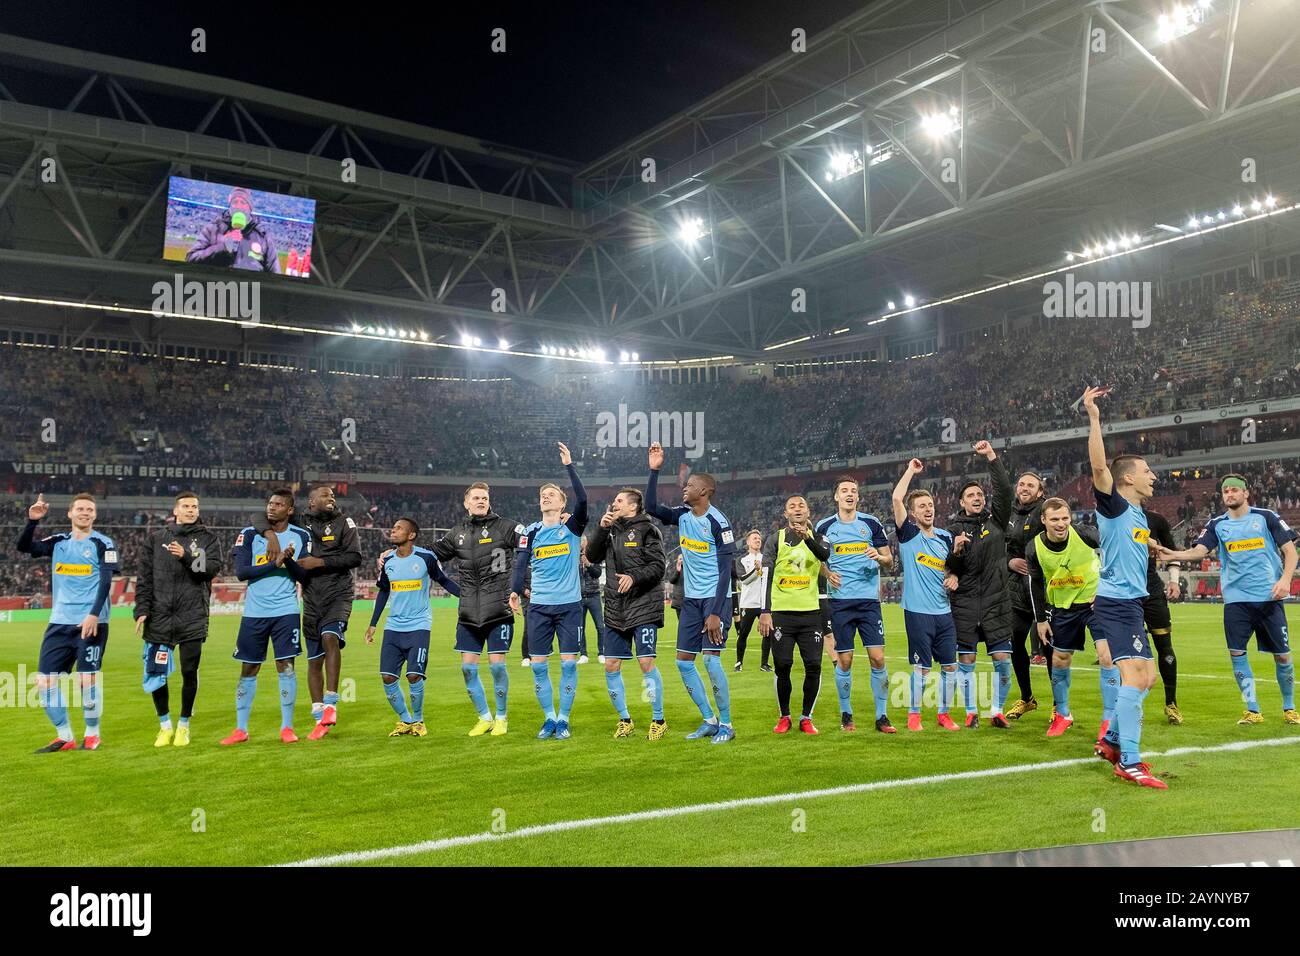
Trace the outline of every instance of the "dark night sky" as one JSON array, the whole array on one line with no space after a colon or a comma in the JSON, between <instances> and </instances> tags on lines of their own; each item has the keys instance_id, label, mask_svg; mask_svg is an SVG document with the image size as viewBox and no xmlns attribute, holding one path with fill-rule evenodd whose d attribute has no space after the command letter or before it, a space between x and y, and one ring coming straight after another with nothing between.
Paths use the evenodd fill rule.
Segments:
<instances>
[{"instance_id":1,"label":"dark night sky","mask_svg":"<svg viewBox=\"0 0 1300 956\"><path fill-rule=\"evenodd\" d=\"M396 4L254 4L247 19L230 15L240 4L203 5L99 0L95 2L3 3L0 32L153 63L211 73L576 160L590 160L788 50L792 27L804 27L810 37L866 4L869 0L592 0L585 2L492 2L420 5L409 19L392 12ZM198 25L208 30L208 53L190 52L190 30ZM507 30L508 53L489 52L490 30L499 26Z\"/></svg>"}]
</instances>

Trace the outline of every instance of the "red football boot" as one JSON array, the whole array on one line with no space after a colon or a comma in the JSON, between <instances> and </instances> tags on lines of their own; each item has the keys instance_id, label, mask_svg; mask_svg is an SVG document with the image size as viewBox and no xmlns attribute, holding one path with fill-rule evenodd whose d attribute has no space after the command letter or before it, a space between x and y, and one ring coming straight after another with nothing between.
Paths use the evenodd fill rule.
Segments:
<instances>
[{"instance_id":1,"label":"red football boot","mask_svg":"<svg viewBox=\"0 0 1300 956\"><path fill-rule=\"evenodd\" d=\"M38 754L43 753L49 753L67 751L76 749L77 745L75 739L65 740L57 738L48 744L34 752Z\"/></svg>"},{"instance_id":2,"label":"red football boot","mask_svg":"<svg viewBox=\"0 0 1300 956\"><path fill-rule=\"evenodd\" d=\"M787 734L792 728L792 722L790 717L787 715L781 717L773 729L773 733L778 734Z\"/></svg>"},{"instance_id":3,"label":"red football boot","mask_svg":"<svg viewBox=\"0 0 1300 956\"><path fill-rule=\"evenodd\" d=\"M249 741L249 736L246 731L236 728L230 735L220 741L220 745L227 746L243 743Z\"/></svg>"},{"instance_id":4,"label":"red football boot","mask_svg":"<svg viewBox=\"0 0 1300 956\"><path fill-rule=\"evenodd\" d=\"M323 718L313 729L308 735L308 739L314 741L318 740L327 735L330 729L330 725L326 724Z\"/></svg>"},{"instance_id":5,"label":"red football boot","mask_svg":"<svg viewBox=\"0 0 1300 956\"><path fill-rule=\"evenodd\" d=\"M298 742L299 739L292 728L282 728L280 734L281 742L288 743Z\"/></svg>"},{"instance_id":6,"label":"red football boot","mask_svg":"<svg viewBox=\"0 0 1300 956\"><path fill-rule=\"evenodd\" d=\"M81 749L88 750L98 750L101 744L101 738L97 735L88 735L83 738Z\"/></svg>"},{"instance_id":7,"label":"red football boot","mask_svg":"<svg viewBox=\"0 0 1300 956\"><path fill-rule=\"evenodd\" d=\"M1168 786L1164 781L1152 775L1148 763L1141 762L1129 767L1125 767L1117 763L1114 769L1115 776L1121 779L1136 783L1141 786L1159 790L1167 790Z\"/></svg>"},{"instance_id":8,"label":"red football boot","mask_svg":"<svg viewBox=\"0 0 1300 956\"><path fill-rule=\"evenodd\" d=\"M327 704L324 708L320 723L329 726L335 725L337 721L337 710L335 706Z\"/></svg>"},{"instance_id":9,"label":"red football boot","mask_svg":"<svg viewBox=\"0 0 1300 956\"><path fill-rule=\"evenodd\" d=\"M799 725L800 732L809 735L818 735L819 731L815 726L810 718L801 718Z\"/></svg>"},{"instance_id":10,"label":"red football boot","mask_svg":"<svg viewBox=\"0 0 1300 956\"><path fill-rule=\"evenodd\" d=\"M920 713L909 712L908 717L907 726L908 730L918 732L923 731L922 718Z\"/></svg>"},{"instance_id":11,"label":"red football boot","mask_svg":"<svg viewBox=\"0 0 1300 956\"><path fill-rule=\"evenodd\" d=\"M949 714L945 713L940 713L937 718L937 725L942 729L950 731L960 731L961 727L957 726L952 720Z\"/></svg>"},{"instance_id":12,"label":"red football boot","mask_svg":"<svg viewBox=\"0 0 1300 956\"><path fill-rule=\"evenodd\" d=\"M1074 721L1072 717L1060 715L1054 711L1052 717L1051 722L1046 733L1046 737L1059 737L1072 727Z\"/></svg>"}]
</instances>

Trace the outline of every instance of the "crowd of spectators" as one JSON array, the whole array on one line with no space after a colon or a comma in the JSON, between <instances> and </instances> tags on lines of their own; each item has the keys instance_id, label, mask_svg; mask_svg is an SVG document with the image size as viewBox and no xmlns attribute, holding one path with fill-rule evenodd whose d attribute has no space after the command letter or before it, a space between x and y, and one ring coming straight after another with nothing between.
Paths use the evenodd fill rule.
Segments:
<instances>
[{"instance_id":1,"label":"crowd of spectators","mask_svg":"<svg viewBox=\"0 0 1300 956\"><path fill-rule=\"evenodd\" d=\"M9 385L0 396L0 443L20 460L121 462L139 465L222 466L282 470L289 478L309 468L357 473L547 475L559 472L552 440L566 440L590 475L638 474L644 466L644 448L611 447L598 436L602 413L663 411L702 417L706 467L721 473L888 452L937 443L952 425L965 438L1009 436L1084 424L1075 402L1086 385L1111 385L1115 412L1126 419L1300 393L1297 329L1300 306L1291 286L1274 284L1252 293L1236 293L1177 310L1158 308L1149 329L1094 322L1059 322L1050 329L1022 330L914 359L847 366L822 374L774 378L747 376L700 384L636 383L630 370L540 382L516 378L485 382L371 379L363 377L0 346L0 374ZM172 481L127 479L115 484L120 493L154 494L172 489ZM683 459L683 448L668 447L670 469ZM343 419L355 422L355 437L342 441ZM54 487L73 489L76 478L56 477ZM247 484L226 482L232 494ZM57 440L48 440L52 418Z\"/></svg>"}]
</instances>

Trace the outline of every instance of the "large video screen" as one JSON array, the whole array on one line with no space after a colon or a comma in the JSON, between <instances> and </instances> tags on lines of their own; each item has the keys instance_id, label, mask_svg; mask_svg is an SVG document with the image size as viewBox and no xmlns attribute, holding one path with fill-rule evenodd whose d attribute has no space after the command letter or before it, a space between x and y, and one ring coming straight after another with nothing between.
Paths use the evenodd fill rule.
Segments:
<instances>
[{"instance_id":1,"label":"large video screen","mask_svg":"<svg viewBox=\"0 0 1300 956\"><path fill-rule=\"evenodd\" d=\"M218 267L304 277L310 276L315 200L231 185L172 176L169 185L163 259L172 261L198 263Z\"/></svg>"}]
</instances>

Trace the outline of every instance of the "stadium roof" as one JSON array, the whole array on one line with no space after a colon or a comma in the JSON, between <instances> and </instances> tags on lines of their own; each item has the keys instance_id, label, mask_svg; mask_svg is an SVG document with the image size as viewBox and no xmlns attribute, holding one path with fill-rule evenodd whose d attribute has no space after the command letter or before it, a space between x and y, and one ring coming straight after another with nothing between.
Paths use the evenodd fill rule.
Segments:
<instances>
[{"instance_id":1,"label":"stadium roof","mask_svg":"<svg viewBox=\"0 0 1300 956\"><path fill-rule=\"evenodd\" d=\"M794 355L879 335L869 323L907 293L924 302L1062 264L1064 253L1115 235L1174 236L1189 218L1273 193L1285 209L1300 200L1300 160L1291 143L1300 113L1300 23L1293 0L1222 0L1185 6L1187 21L1160 24L1161 4L1131 0L1088 4L1059 0L882 0L807 40L807 52L789 52L588 165L200 74L0 35L0 293L150 306L153 283L177 271L160 260L167 178L177 174L313 197L318 203L312 279L263 282L263 313L284 326L343 331L381 321L423 331L430 345L456 345L466 333L530 352L544 345L636 350L642 358ZM1169 254L1149 252L1133 258L1154 279L1169 268ZM55 157L60 178L50 185L37 176L46 157ZM1266 228L1294 232L1293 215L1275 215ZM356 159L356 183L341 182L340 162ZM791 309L796 288L806 293L806 312ZM240 328L245 341L281 334ZM1244 160L1251 160L1257 181L1242 183ZM492 311L496 289L504 290L504 312ZM187 266L187 278L213 278Z\"/></svg>"}]
</instances>

